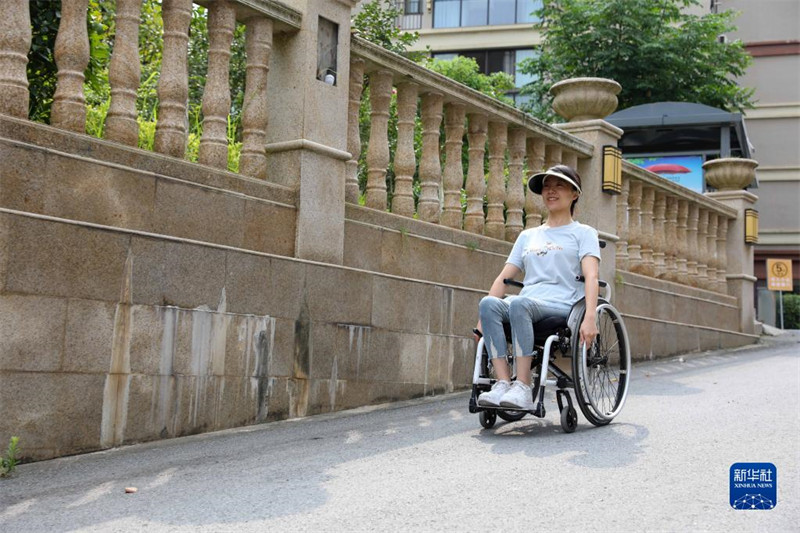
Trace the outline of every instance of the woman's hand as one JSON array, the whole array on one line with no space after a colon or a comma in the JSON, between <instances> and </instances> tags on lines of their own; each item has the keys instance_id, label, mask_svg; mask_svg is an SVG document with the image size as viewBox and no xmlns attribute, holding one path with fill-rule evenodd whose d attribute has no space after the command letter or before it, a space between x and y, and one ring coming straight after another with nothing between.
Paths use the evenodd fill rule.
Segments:
<instances>
[{"instance_id":1,"label":"woman's hand","mask_svg":"<svg viewBox=\"0 0 800 533\"><path fill-rule=\"evenodd\" d=\"M584 318L580 326L580 345L587 344L587 349L589 349L599 333L596 323L596 317L587 313Z\"/></svg>"}]
</instances>

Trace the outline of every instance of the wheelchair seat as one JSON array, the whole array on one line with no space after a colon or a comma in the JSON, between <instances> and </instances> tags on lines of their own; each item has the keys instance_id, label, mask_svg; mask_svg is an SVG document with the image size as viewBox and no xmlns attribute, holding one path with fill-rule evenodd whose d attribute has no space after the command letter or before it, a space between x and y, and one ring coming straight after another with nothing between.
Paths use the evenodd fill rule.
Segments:
<instances>
[{"instance_id":1,"label":"wheelchair seat","mask_svg":"<svg viewBox=\"0 0 800 533\"><path fill-rule=\"evenodd\" d=\"M541 344L548 337L557 333L562 330L568 330L568 317L564 317L550 316L538 321L534 323L534 339L537 344ZM511 332L510 323L504 321L503 326L507 341L511 343Z\"/></svg>"}]
</instances>

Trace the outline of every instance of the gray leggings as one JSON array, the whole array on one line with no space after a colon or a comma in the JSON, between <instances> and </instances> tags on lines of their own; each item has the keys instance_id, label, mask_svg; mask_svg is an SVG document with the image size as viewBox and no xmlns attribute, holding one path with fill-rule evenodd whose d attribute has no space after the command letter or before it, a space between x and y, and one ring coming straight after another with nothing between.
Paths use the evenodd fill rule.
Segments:
<instances>
[{"instance_id":1,"label":"gray leggings","mask_svg":"<svg viewBox=\"0 0 800 533\"><path fill-rule=\"evenodd\" d=\"M516 296L510 296L503 299L492 296L485 296L479 304L479 312L483 333L490 358L505 357L507 349L507 343L502 323L510 323L512 334L512 356L517 357L532 356L534 347L534 337L533 324L544 318L554 316L567 317L570 310L544 304L528 297Z\"/></svg>"}]
</instances>

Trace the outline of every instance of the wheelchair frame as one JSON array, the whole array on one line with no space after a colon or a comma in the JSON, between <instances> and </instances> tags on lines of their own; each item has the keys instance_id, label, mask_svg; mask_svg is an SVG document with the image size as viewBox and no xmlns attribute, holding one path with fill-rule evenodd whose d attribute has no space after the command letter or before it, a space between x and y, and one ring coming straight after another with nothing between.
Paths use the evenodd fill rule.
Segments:
<instances>
[{"instance_id":1,"label":"wheelchair frame","mask_svg":"<svg viewBox=\"0 0 800 533\"><path fill-rule=\"evenodd\" d=\"M546 338L543 343L535 342L532 367L532 395L535 406L533 411L516 410L505 407L493 407L479 406L477 400L480 393L489 390L496 380L490 376L488 352L485 347L485 341L482 336L477 345L473 380L472 393L469 404L469 413L478 413L482 427L489 429L493 427L498 417L509 422L519 420L529 413L541 419L545 416L544 395L546 387L556 387L556 399L561 418L561 425L566 433L574 432L577 427L578 418L569 389L574 390L579 408L589 422L596 426L607 425L621 411L627 397L631 364L629 343L626 329L620 314L606 298L598 298L597 313L598 322L608 317L617 342L611 347L618 355L619 373L610 375L600 375L607 373L611 365L611 356L603 351L602 344L610 333L605 324L590 349L572 342L573 332L577 332L585 314L585 300L581 299L574 304L566 321L558 319L547 318L534 324L534 339ZM572 376L551 363L555 358L556 350L572 360ZM613 393L613 397L602 397L595 386ZM521 283L514 280L504 280L504 283L521 287ZM513 357L507 353L508 362L513 365ZM608 284L600 280L600 286L608 289Z\"/></svg>"}]
</instances>

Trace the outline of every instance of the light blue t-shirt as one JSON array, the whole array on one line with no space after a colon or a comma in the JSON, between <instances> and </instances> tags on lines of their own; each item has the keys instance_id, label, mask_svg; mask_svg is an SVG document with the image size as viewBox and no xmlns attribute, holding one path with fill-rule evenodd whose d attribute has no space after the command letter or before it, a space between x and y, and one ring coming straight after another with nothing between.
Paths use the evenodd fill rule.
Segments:
<instances>
[{"instance_id":1,"label":"light blue t-shirt","mask_svg":"<svg viewBox=\"0 0 800 533\"><path fill-rule=\"evenodd\" d=\"M517 238L507 262L520 268L524 273L524 286L519 296L530 297L554 307L568 309L584 295L584 284L575 279L582 274L580 261L587 256L593 256L600 259L600 250L597 230L574 220L571 224L553 228L542 226L525 230Z\"/></svg>"}]
</instances>

